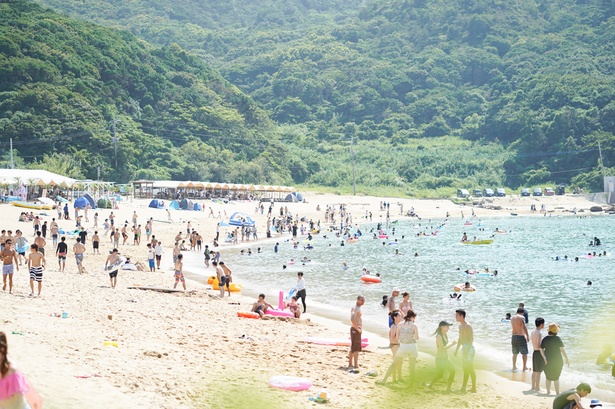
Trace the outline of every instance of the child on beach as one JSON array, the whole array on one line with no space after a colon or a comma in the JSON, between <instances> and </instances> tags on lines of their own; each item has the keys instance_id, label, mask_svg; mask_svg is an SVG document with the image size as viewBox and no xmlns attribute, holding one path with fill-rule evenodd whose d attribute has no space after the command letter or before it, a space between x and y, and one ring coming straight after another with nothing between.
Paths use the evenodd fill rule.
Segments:
<instances>
[{"instance_id":1,"label":"child on beach","mask_svg":"<svg viewBox=\"0 0 615 409\"><path fill-rule=\"evenodd\" d=\"M291 302L286 305L287 308L289 308L290 312L293 313L295 318L300 318L301 314L301 311L298 304L297 303L298 299L295 295L291 298Z\"/></svg>"},{"instance_id":2,"label":"child on beach","mask_svg":"<svg viewBox=\"0 0 615 409\"><path fill-rule=\"evenodd\" d=\"M448 350L456 344L456 340L449 344L448 336L447 334L451 324L445 321L441 321L435 333L437 350L436 359L436 374L429 386L431 388L443 375L445 371L449 371L449 375L446 392L451 392L451 387L454 380L455 374L454 366L453 366L448 357Z\"/></svg>"},{"instance_id":3,"label":"child on beach","mask_svg":"<svg viewBox=\"0 0 615 409\"><path fill-rule=\"evenodd\" d=\"M93 254L100 254L99 250L100 238L98 234L98 231L95 231L93 237L92 235L93 250Z\"/></svg>"},{"instance_id":4,"label":"child on beach","mask_svg":"<svg viewBox=\"0 0 615 409\"><path fill-rule=\"evenodd\" d=\"M177 260L174 267L175 272L174 277L175 275L175 280L174 289L175 289L180 281L181 281L184 290L186 290L185 277L184 279L183 270L183 263L182 261L183 257L182 253L177 256Z\"/></svg>"},{"instance_id":5,"label":"child on beach","mask_svg":"<svg viewBox=\"0 0 615 409\"><path fill-rule=\"evenodd\" d=\"M42 287L42 281L43 271L45 267L46 262L43 254L38 251L38 247L35 243L30 248L30 253L28 259L28 268L30 275L30 284L31 290L30 297L34 297L34 282L36 281L38 284L38 295L40 298Z\"/></svg>"},{"instance_id":6,"label":"child on beach","mask_svg":"<svg viewBox=\"0 0 615 409\"><path fill-rule=\"evenodd\" d=\"M151 243L149 243L147 244L148 252L148 263L150 271L150 272L154 272L155 270L155 252L153 248L152 247Z\"/></svg>"}]
</instances>

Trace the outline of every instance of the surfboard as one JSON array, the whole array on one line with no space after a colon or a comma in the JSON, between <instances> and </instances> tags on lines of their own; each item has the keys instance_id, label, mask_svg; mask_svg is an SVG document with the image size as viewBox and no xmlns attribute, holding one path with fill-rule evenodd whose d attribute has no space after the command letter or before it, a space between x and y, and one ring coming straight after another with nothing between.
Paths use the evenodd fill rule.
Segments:
<instances>
[{"instance_id":1,"label":"surfboard","mask_svg":"<svg viewBox=\"0 0 615 409\"><path fill-rule=\"evenodd\" d=\"M121 266L125 263L126 259L124 257L120 257L116 263L110 265L109 264L105 270L104 264L103 263L102 271L107 273L117 269L117 270L121 269Z\"/></svg>"}]
</instances>

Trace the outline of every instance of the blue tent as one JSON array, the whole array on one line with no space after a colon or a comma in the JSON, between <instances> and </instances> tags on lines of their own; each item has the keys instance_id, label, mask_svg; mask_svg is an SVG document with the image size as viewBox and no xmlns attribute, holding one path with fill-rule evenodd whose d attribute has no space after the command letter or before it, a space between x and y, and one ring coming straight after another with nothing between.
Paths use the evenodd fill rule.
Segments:
<instances>
[{"instance_id":1,"label":"blue tent","mask_svg":"<svg viewBox=\"0 0 615 409\"><path fill-rule=\"evenodd\" d=\"M254 226L256 222L252 220L249 216L244 213L240 212L236 212L231 215L231 216L228 223L233 226Z\"/></svg>"},{"instance_id":2,"label":"blue tent","mask_svg":"<svg viewBox=\"0 0 615 409\"><path fill-rule=\"evenodd\" d=\"M149 205L150 208L162 208L164 207L163 202L157 199L152 199Z\"/></svg>"},{"instance_id":3,"label":"blue tent","mask_svg":"<svg viewBox=\"0 0 615 409\"><path fill-rule=\"evenodd\" d=\"M170 202L169 207L171 209L179 210L181 207L178 201L176 200L172 200L174 201Z\"/></svg>"},{"instance_id":4,"label":"blue tent","mask_svg":"<svg viewBox=\"0 0 615 409\"><path fill-rule=\"evenodd\" d=\"M82 196L88 201L90 205L93 209L97 208L97 204L94 200L90 195L86 193Z\"/></svg>"},{"instance_id":5,"label":"blue tent","mask_svg":"<svg viewBox=\"0 0 615 409\"><path fill-rule=\"evenodd\" d=\"M83 209L89 204L88 200L84 197L80 197L74 201L74 208L79 209Z\"/></svg>"},{"instance_id":6,"label":"blue tent","mask_svg":"<svg viewBox=\"0 0 615 409\"><path fill-rule=\"evenodd\" d=\"M202 205L198 203L194 203L193 208L193 210L198 211L202 211Z\"/></svg>"},{"instance_id":7,"label":"blue tent","mask_svg":"<svg viewBox=\"0 0 615 409\"><path fill-rule=\"evenodd\" d=\"M193 210L193 207L194 205L192 200L189 200L185 198L180 202L180 205L181 209L186 210Z\"/></svg>"}]
</instances>

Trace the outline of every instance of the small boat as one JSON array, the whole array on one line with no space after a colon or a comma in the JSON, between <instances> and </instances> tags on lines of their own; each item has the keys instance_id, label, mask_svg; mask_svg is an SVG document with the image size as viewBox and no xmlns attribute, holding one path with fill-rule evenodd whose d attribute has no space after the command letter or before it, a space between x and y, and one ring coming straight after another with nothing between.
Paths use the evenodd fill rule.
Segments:
<instances>
[{"instance_id":1,"label":"small boat","mask_svg":"<svg viewBox=\"0 0 615 409\"><path fill-rule=\"evenodd\" d=\"M22 201L14 201L12 202L11 202L13 206L31 209L40 210L52 210L52 205L31 203Z\"/></svg>"},{"instance_id":2,"label":"small boat","mask_svg":"<svg viewBox=\"0 0 615 409\"><path fill-rule=\"evenodd\" d=\"M468 244L473 245L487 245L492 244L493 240L492 239L488 239L486 240L468 241L464 241L461 243L468 245Z\"/></svg>"}]
</instances>

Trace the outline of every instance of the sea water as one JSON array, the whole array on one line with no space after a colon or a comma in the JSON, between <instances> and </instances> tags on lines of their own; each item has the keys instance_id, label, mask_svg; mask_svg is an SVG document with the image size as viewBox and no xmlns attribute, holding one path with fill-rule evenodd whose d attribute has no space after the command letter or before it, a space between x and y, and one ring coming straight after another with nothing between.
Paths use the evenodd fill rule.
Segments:
<instances>
[{"instance_id":1,"label":"sea water","mask_svg":"<svg viewBox=\"0 0 615 409\"><path fill-rule=\"evenodd\" d=\"M500 322L506 313L515 314L519 302L524 302L530 318L528 332L534 330L534 319L539 316L562 327L560 334L571 362L570 368L565 368L561 380L573 383L584 380L601 389L614 390L612 376L594 363L605 342L615 344L612 309L615 305L615 260L611 254L615 247L612 216L574 217L511 217L483 219L472 218L470 226L464 219L442 220L409 220L391 224L385 230L389 239L372 239L377 224L365 222L357 224L363 234L357 243L341 245L342 239L324 230L311 241L314 250L306 250L306 236L298 236L299 246L295 249L289 234L278 236L279 250L275 254L273 241L245 243L242 248L251 247L252 255L240 255L240 249L223 250L223 260L233 269L235 282L242 282L249 295L265 292L270 303L277 305L277 291L287 292L295 285L298 271L303 271L307 289L308 312L323 313L347 322L350 309L359 294L365 296L364 321L368 329L385 335L388 330L386 310L380 306L383 295L390 295L394 286L409 292L422 338L420 344L433 344L432 334L440 320L454 321L456 308L466 309L468 321L473 325L478 357L491 363L493 368L511 369L510 324ZM463 293L461 302L449 300L455 285L468 280L477 291ZM381 284L365 284L360 279L362 268L381 274ZM494 239L491 245L466 245L459 242L464 232L472 239ZM475 277L462 274L463 270L482 270L498 271L497 277ZM597 248L588 246L595 236L600 238L603 244ZM579 261L554 261L555 256L572 258L579 257ZM586 257L594 252L608 252L606 257ZM201 273L211 276L211 269ZM428 236L416 236L423 231ZM454 326L450 334L458 333ZM304 256L311 261L302 263ZM496 228L506 233L495 233ZM531 354L527 363L531 367ZM396 248L401 255L394 255ZM520 356L517 365L522 366Z\"/></svg>"}]
</instances>

